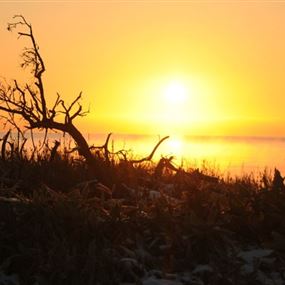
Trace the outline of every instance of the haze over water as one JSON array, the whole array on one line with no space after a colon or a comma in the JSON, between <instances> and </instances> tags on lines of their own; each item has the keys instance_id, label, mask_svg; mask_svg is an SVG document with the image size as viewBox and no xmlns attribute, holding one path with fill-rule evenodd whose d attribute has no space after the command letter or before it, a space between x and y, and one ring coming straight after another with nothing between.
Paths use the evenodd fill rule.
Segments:
<instances>
[{"instance_id":1,"label":"haze over water","mask_svg":"<svg viewBox=\"0 0 285 285\"><path fill-rule=\"evenodd\" d=\"M162 156L167 157L174 157L173 162L178 167L182 166L185 169L196 168L209 170L215 174L225 176L240 176L244 174L251 174L258 175L264 172L265 168L269 173L273 173L275 167L279 169L284 176L285 174L285 137L223 136L173 136L161 143L153 158L153 162L157 162ZM115 152L121 150L126 150L128 159L137 159L148 156L158 142L164 136L154 135L122 134L113 133L109 142L109 150ZM59 140L62 146L73 147L74 144L68 135L64 138L61 133L51 133L47 136L50 149L55 140ZM102 146L105 142L108 134L84 134L90 146ZM34 133L34 141L37 146L40 146L45 136L41 133ZM29 149L32 148L32 142L29 134L27 133L28 142L25 146ZM5 134L1 132L2 138Z\"/></svg>"},{"instance_id":2,"label":"haze over water","mask_svg":"<svg viewBox=\"0 0 285 285\"><path fill-rule=\"evenodd\" d=\"M239 175L252 173L257 175L266 169L273 172L275 167L279 169L284 175L285 171L285 137L257 137L225 136L191 136L179 137L171 136L168 140L164 141L155 154L154 160L158 160L162 156L174 156L176 165L180 166L182 162L184 167L199 168L206 164L209 168L217 171L223 175ZM114 134L112 137L115 150L123 149L132 151L132 156L139 157L145 156L150 153L155 145L159 141L159 136L131 135L118 135ZM104 143L106 135L89 135L89 142L99 146Z\"/></svg>"}]
</instances>

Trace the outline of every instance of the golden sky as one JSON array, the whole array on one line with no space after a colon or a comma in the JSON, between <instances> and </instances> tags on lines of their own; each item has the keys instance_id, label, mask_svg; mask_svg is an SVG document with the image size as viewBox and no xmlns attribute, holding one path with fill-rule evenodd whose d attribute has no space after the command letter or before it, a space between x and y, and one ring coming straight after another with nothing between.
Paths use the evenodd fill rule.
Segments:
<instances>
[{"instance_id":1,"label":"golden sky","mask_svg":"<svg viewBox=\"0 0 285 285\"><path fill-rule=\"evenodd\" d=\"M86 132L148 133L155 134L242 135L285 136L285 1L162 1L133 0L125 1L4 1L0 0L0 49L1 55L0 76L7 78L21 78L20 61L19 55L26 42L18 39L15 33L10 33L5 29L14 14L22 14L33 26L46 66L45 83L48 96L51 100L58 91L69 102L83 90L83 102L86 107L90 106L90 115L77 121L77 125Z\"/></svg>"}]
</instances>

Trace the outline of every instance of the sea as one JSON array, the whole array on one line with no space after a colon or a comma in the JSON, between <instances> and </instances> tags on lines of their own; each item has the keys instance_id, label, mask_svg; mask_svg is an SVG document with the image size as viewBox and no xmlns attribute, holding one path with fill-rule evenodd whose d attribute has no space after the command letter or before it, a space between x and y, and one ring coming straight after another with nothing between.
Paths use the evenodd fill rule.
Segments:
<instances>
[{"instance_id":1,"label":"sea","mask_svg":"<svg viewBox=\"0 0 285 285\"><path fill-rule=\"evenodd\" d=\"M224 136L171 136L161 143L155 154L154 159L156 161L162 157L173 157L173 162L178 167L183 167L187 169L194 169L198 168L212 174L223 176L237 176L250 175L259 176L266 172L268 175L273 175L275 167L285 175L285 137ZM131 155L137 158L143 157L150 154L156 144L163 136L121 135L113 136L113 141L115 150L122 149L130 150ZM97 137L91 136L91 141Z\"/></svg>"},{"instance_id":2,"label":"sea","mask_svg":"<svg viewBox=\"0 0 285 285\"><path fill-rule=\"evenodd\" d=\"M222 176L238 176L249 175L260 176L265 172L269 175L273 175L275 167L285 176L285 137L247 136L183 136L172 135L160 144L153 157L153 163L157 162L160 158L165 157L172 158L172 162L178 167L182 167L185 169L194 169L198 168L209 173ZM125 151L129 159L137 159L145 157L151 153L155 146L163 136L155 135L119 134L112 134L109 143L109 151L116 152L120 150ZM105 143L108 133L104 134L84 134L90 146L101 146ZM48 138L49 143L51 146L54 140L60 140L64 146L73 146L72 141L68 136L63 137L61 133L51 133ZM43 134L34 134L34 139L35 143L39 148L43 138ZM27 146L31 147L31 139L28 138Z\"/></svg>"}]
</instances>

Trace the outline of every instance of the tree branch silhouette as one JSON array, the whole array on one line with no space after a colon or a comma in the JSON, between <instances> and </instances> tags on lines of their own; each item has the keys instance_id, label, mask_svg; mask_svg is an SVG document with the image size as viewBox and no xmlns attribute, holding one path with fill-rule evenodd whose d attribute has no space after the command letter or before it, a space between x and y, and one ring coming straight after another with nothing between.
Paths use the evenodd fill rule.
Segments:
<instances>
[{"instance_id":1,"label":"tree branch silhouette","mask_svg":"<svg viewBox=\"0 0 285 285\"><path fill-rule=\"evenodd\" d=\"M155 146L152 151L149 155L141 159L135 160L130 160L129 162L133 164L145 162L143 161L151 161L156 151L160 145L163 141L169 138L169 136L166 136L159 140L159 141Z\"/></svg>"},{"instance_id":2,"label":"tree branch silhouette","mask_svg":"<svg viewBox=\"0 0 285 285\"><path fill-rule=\"evenodd\" d=\"M8 31L16 30L19 38L25 37L29 40L30 46L25 47L21 55L22 60L21 67L30 69L33 77L32 83L22 85L15 79L12 83L8 84L5 80L0 81L0 119L4 120L4 124L9 124L18 130L21 130L21 121L25 123L24 129L32 131L35 129L45 130L46 134L50 130L56 130L70 135L75 142L78 153L84 157L90 167L98 173L102 172L101 165L97 160L83 135L78 128L74 125L73 121L79 117L85 116L88 112L84 111L80 101L82 97L82 92L69 104L66 103L59 93L50 108L47 104L47 99L44 86L43 76L46 70L44 61L40 52L40 50L33 32L32 25L28 23L24 16L20 15L15 15L12 22L8 24ZM168 136L158 142L149 156L139 160L129 160L133 164L151 160L155 152L159 146ZM111 133L107 137L105 144L99 148L104 150L105 160L107 167L110 163L108 146ZM32 140L34 145L33 135Z\"/></svg>"},{"instance_id":3,"label":"tree branch silhouette","mask_svg":"<svg viewBox=\"0 0 285 285\"><path fill-rule=\"evenodd\" d=\"M21 68L30 68L33 76L33 83L22 86L15 79L12 84L0 83L0 111L2 111L1 118L17 128L21 119L26 123L25 128L31 130L35 129L58 130L69 134L75 140L79 154L83 155L89 164L94 161L93 157L87 142L82 134L73 123L76 118L84 116L87 112L84 111L80 102L82 96L82 92L72 101L70 105L66 104L58 93L57 98L50 109L47 105L43 77L44 72L46 71L44 61L40 53L39 47L35 38L32 27L22 15L13 16L14 22L8 24L8 31L17 30L18 38L25 37L30 41L30 47L25 47L21 55L22 61ZM64 116L62 121L55 119L60 114Z\"/></svg>"}]
</instances>

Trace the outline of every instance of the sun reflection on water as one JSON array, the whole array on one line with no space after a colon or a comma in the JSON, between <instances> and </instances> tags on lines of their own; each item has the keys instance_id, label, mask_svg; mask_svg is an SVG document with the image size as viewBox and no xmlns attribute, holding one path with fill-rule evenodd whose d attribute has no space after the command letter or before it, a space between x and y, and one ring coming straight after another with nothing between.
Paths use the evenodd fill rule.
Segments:
<instances>
[{"instance_id":1,"label":"sun reflection on water","mask_svg":"<svg viewBox=\"0 0 285 285\"><path fill-rule=\"evenodd\" d=\"M215 168L223 175L231 174L232 175L241 175L245 173L253 173L257 175L265 170L265 168L273 170L276 167L285 173L285 154L283 155L285 147L285 139L258 138L254 139L237 137L192 137L174 136L163 142L155 153L154 160L157 161L163 156L174 156L175 161L178 166L182 164L188 167L204 167L206 163L211 168ZM141 136L133 137L124 136L125 146L133 151L136 156L144 156L150 153L160 138L153 136ZM122 140L121 136L114 137L116 146L119 147Z\"/></svg>"},{"instance_id":2,"label":"sun reflection on water","mask_svg":"<svg viewBox=\"0 0 285 285\"><path fill-rule=\"evenodd\" d=\"M284 176L285 170L285 138L271 138L267 137L263 138L237 137L214 137L206 136L202 137L174 135L162 143L157 150L153 158L154 163L162 157L169 157L174 156L173 160L177 167L182 165L187 168L202 168L206 165L211 169L217 170L222 175L238 175L254 173L256 175L261 173L266 169L273 171L275 167L279 169ZM155 146L162 136L128 135L113 134L108 148L112 151L124 150L128 151L129 158L141 158L150 154ZM100 146L103 145L106 139L106 135L90 134L86 136L90 145ZM61 141L60 134L55 134L50 136L50 143L56 139ZM43 140L43 135L36 135L34 140L39 141ZM27 143L26 147L33 147ZM68 146L68 137L66 143Z\"/></svg>"}]
</instances>

